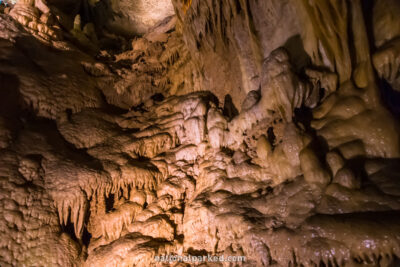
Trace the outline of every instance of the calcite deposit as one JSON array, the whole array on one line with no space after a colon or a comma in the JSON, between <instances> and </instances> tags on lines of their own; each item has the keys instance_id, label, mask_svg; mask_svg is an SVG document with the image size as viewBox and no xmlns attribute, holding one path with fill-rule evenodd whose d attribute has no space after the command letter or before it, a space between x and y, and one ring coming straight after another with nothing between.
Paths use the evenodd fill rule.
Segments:
<instances>
[{"instance_id":1,"label":"calcite deposit","mask_svg":"<svg viewBox=\"0 0 400 267\"><path fill-rule=\"evenodd\" d=\"M164 0L160 1L146 0L20 0L0 4L0 216L0 266L102 266L113 267L188 266L395 267L400 265L400 16L400 2L396 0L263 0ZM163 260L166 256L181 256L181 261ZM183 256L196 257L197 261L183 260Z\"/></svg>"}]
</instances>

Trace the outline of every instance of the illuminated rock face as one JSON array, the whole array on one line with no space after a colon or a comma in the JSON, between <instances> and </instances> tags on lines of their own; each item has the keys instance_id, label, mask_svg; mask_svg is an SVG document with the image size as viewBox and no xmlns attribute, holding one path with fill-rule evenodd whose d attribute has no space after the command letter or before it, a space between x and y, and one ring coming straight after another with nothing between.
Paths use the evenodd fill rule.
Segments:
<instances>
[{"instance_id":1,"label":"illuminated rock face","mask_svg":"<svg viewBox=\"0 0 400 267\"><path fill-rule=\"evenodd\" d=\"M76 7L78 1L69 1L70 5L52 1L21 1L6 15L0 14L0 266L198 266L193 263L182 264L157 262L154 257L165 255L245 256L246 260L237 266L398 266L400 256L400 211L399 127L396 115L400 105L396 100L400 76L400 19L395 14L400 7L397 1L383 0L374 2L320 0L249 1L173 0L177 16L163 19L171 9L156 10L168 2L158 1L158 7L145 8L146 13L163 20L122 49L107 49L105 43L122 39L119 32L102 31L104 25L98 25ZM124 7L124 16L134 21L145 13ZM201 266L233 266L226 262L206 262ZM126 2L110 2L112 7L121 8ZM135 31L144 25L133 23Z\"/></svg>"},{"instance_id":2,"label":"illuminated rock face","mask_svg":"<svg viewBox=\"0 0 400 267\"><path fill-rule=\"evenodd\" d=\"M167 17L175 14L171 0L136 0L132 1L128 0L112 0L110 1L105 1L107 6L104 11L111 13L109 18L106 18L106 26L109 31L130 36L144 34L152 27Z\"/></svg>"}]
</instances>

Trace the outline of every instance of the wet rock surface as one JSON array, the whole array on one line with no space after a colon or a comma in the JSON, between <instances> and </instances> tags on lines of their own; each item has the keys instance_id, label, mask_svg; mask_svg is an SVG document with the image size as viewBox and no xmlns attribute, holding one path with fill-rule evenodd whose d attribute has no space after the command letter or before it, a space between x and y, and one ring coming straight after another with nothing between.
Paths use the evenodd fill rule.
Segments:
<instances>
[{"instance_id":1,"label":"wet rock surface","mask_svg":"<svg viewBox=\"0 0 400 267\"><path fill-rule=\"evenodd\" d=\"M382 83L395 93L399 74L398 19L386 7L398 8L394 0L381 0L370 6L357 1L227 1L173 0L176 16L166 16L156 8L144 8L147 12L164 18L148 27L144 34L129 40L110 32L80 9L78 1L20 1L6 14L0 14L0 266L397 266L400 258L400 234L399 125L394 109L381 97ZM246 262L215 262L193 263L155 262L155 255L246 256ZM134 22L142 15L131 9L123 14ZM369 24L368 12L376 14ZM124 1L115 1L114 5L124 6ZM86 2L88 10L97 4ZM114 40L122 47L109 46Z\"/></svg>"}]
</instances>

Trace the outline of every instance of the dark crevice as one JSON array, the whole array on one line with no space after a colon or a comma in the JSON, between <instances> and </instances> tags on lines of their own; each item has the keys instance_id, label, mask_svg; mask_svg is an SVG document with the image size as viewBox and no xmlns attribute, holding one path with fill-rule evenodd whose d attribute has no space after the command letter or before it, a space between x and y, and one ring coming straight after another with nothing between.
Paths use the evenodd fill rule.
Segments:
<instances>
[{"instance_id":1,"label":"dark crevice","mask_svg":"<svg viewBox=\"0 0 400 267\"><path fill-rule=\"evenodd\" d=\"M79 243L79 239L76 237L74 228L74 224L68 219L67 223L66 225L62 225L61 227L63 232L64 232L70 236L73 240Z\"/></svg>"},{"instance_id":2,"label":"dark crevice","mask_svg":"<svg viewBox=\"0 0 400 267\"><path fill-rule=\"evenodd\" d=\"M105 198L106 213L107 212L109 212L113 210L114 206L115 196L114 194L110 194L109 196Z\"/></svg>"},{"instance_id":3,"label":"dark crevice","mask_svg":"<svg viewBox=\"0 0 400 267\"><path fill-rule=\"evenodd\" d=\"M369 43L370 51L373 53L375 50L375 41L373 29L373 16L374 0L363 0L361 2L363 14L365 26L366 28L368 41Z\"/></svg>"},{"instance_id":4,"label":"dark crevice","mask_svg":"<svg viewBox=\"0 0 400 267\"><path fill-rule=\"evenodd\" d=\"M92 237L91 233L89 233L86 227L84 227L82 237L82 242L85 246L89 246L90 242L90 241Z\"/></svg>"},{"instance_id":5,"label":"dark crevice","mask_svg":"<svg viewBox=\"0 0 400 267\"><path fill-rule=\"evenodd\" d=\"M385 105L395 117L400 118L400 91L394 90L390 83L383 79L379 81L379 85L381 97Z\"/></svg>"},{"instance_id":6,"label":"dark crevice","mask_svg":"<svg viewBox=\"0 0 400 267\"><path fill-rule=\"evenodd\" d=\"M293 119L294 123L298 125L302 125L305 129L306 133L311 136L311 142L308 147L313 150L323 165L325 161L325 155L329 152L329 147L326 140L322 136L318 136L316 131L311 126L311 122L313 119L312 111L310 108L303 106L303 107L295 109L294 113L295 115Z\"/></svg>"},{"instance_id":7,"label":"dark crevice","mask_svg":"<svg viewBox=\"0 0 400 267\"><path fill-rule=\"evenodd\" d=\"M310 57L305 50L304 46L303 41L300 35L296 35L291 37L290 37L283 46L287 51L289 55L290 59L290 61L292 64L296 73L300 74L302 70L303 70L311 65L311 59Z\"/></svg>"},{"instance_id":8,"label":"dark crevice","mask_svg":"<svg viewBox=\"0 0 400 267\"><path fill-rule=\"evenodd\" d=\"M276 136L275 136L273 127L269 127L267 131L267 136L268 140L272 147L272 150L274 150L276 143L275 145L276 140Z\"/></svg>"},{"instance_id":9,"label":"dark crevice","mask_svg":"<svg viewBox=\"0 0 400 267\"><path fill-rule=\"evenodd\" d=\"M233 102L232 96L228 94L228 95L225 96L224 102L223 115L227 117L229 121L230 121L239 114L239 113Z\"/></svg>"},{"instance_id":10,"label":"dark crevice","mask_svg":"<svg viewBox=\"0 0 400 267\"><path fill-rule=\"evenodd\" d=\"M155 94L151 97L152 100L156 102L160 102L164 100L165 98L163 94L159 93Z\"/></svg>"}]
</instances>

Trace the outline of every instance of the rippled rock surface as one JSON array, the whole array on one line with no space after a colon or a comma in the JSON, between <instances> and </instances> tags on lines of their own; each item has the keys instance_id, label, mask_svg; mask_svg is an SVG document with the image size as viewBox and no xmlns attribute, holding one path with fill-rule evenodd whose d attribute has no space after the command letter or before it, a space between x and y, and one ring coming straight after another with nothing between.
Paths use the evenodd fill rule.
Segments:
<instances>
[{"instance_id":1,"label":"rippled rock surface","mask_svg":"<svg viewBox=\"0 0 400 267\"><path fill-rule=\"evenodd\" d=\"M21 0L14 5L0 7L0 250L0 266L375 266L398 266L400 255L400 132L399 125L400 35L399 2L392 0L365 1L325 0L242 1L186 0L160 1L93 1ZM161 262L154 260L162 255L225 256L244 256L244 262Z\"/></svg>"}]
</instances>

